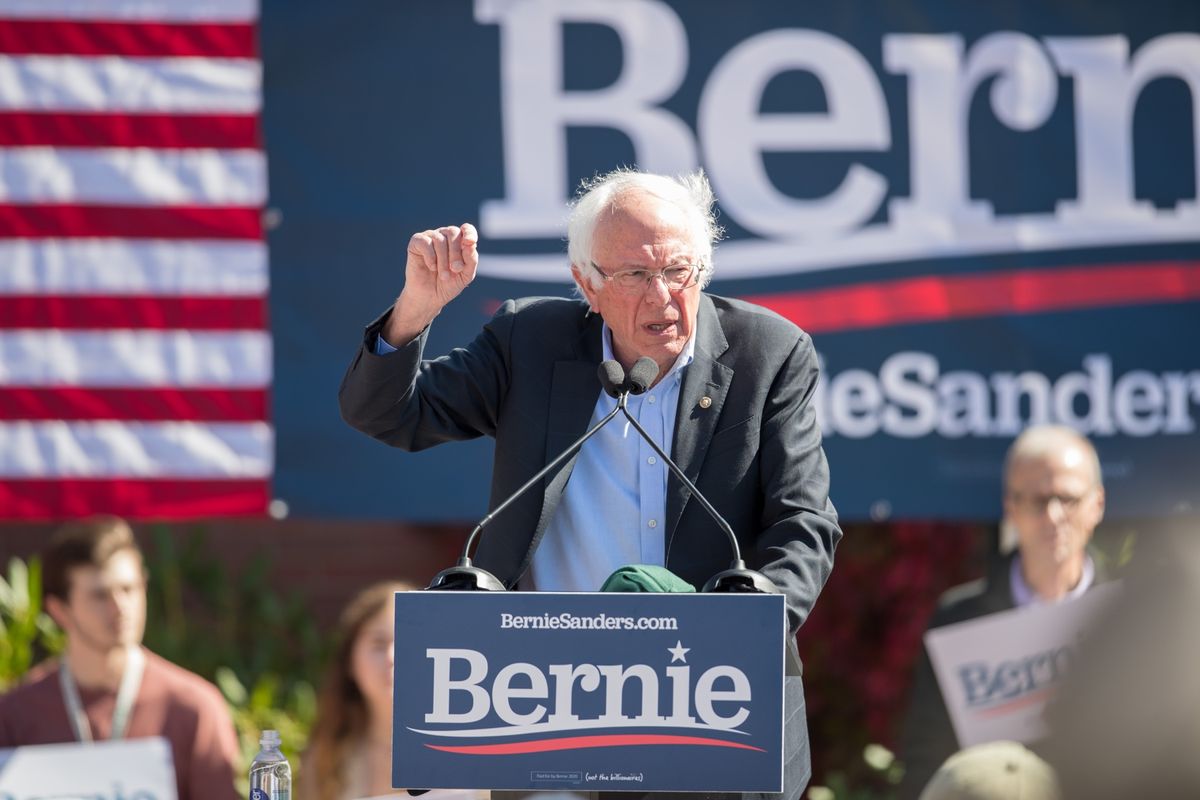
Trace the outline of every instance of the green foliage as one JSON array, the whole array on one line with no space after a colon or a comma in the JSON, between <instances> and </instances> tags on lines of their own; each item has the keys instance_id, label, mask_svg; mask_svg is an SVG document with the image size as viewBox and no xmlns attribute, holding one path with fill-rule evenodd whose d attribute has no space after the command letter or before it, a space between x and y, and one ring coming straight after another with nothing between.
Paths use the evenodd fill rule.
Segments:
<instances>
[{"instance_id":1,"label":"green foliage","mask_svg":"<svg viewBox=\"0 0 1200 800\"><path fill-rule=\"evenodd\" d=\"M325 646L302 598L296 592L282 597L269 586L269 554L260 552L235 576L208 548L202 531L194 530L183 537L162 526L154 531L153 546L146 554L149 573L147 627L144 641L151 650L215 682L230 705L243 755L243 783L263 729L279 730L283 749L295 771L315 715L316 700L312 683L321 672Z\"/></svg>"},{"instance_id":2,"label":"green foliage","mask_svg":"<svg viewBox=\"0 0 1200 800\"><path fill-rule=\"evenodd\" d=\"M281 738L281 750L292 765L294 782L299 770L299 756L307 742L308 733L315 718L316 696L310 683L297 679L285 692L280 676L273 674L262 675L250 689L246 688L231 669L222 666L217 672L215 681L229 703L237 730L243 763L246 767L239 776L239 792L248 797L248 767L259 748L259 737L262 730L278 730Z\"/></svg>"},{"instance_id":3,"label":"green foliage","mask_svg":"<svg viewBox=\"0 0 1200 800\"><path fill-rule=\"evenodd\" d=\"M15 684L28 670L39 656L59 654L64 646L63 634L42 608L41 567L40 560L34 557L28 564L15 556L9 561L7 579L0 576L0 692Z\"/></svg>"},{"instance_id":4,"label":"green foliage","mask_svg":"<svg viewBox=\"0 0 1200 800\"><path fill-rule=\"evenodd\" d=\"M895 788L903 777L904 770L891 751L879 744L868 744L862 752L862 762L856 772L865 777L865 780L853 781L842 771L833 771L826 775L823 785L810 786L806 794L807 800L886 800L893 797Z\"/></svg>"},{"instance_id":5,"label":"green foliage","mask_svg":"<svg viewBox=\"0 0 1200 800\"><path fill-rule=\"evenodd\" d=\"M301 597L293 592L283 598L269 586L269 555L260 551L236 576L207 547L203 531L195 530L185 537L174 535L167 527L154 530L153 546L146 555L150 582L148 589L148 616L145 642L152 650L213 680L219 667L229 667L243 682L254 683L258 676L274 672L284 685L296 680L309 680L321 669L322 640Z\"/></svg>"},{"instance_id":6,"label":"green foliage","mask_svg":"<svg viewBox=\"0 0 1200 800\"><path fill-rule=\"evenodd\" d=\"M1138 539L1138 532L1123 528L1113 531L1097 532L1093 542L1092 552L1099 565L1105 573L1111 576L1120 575L1122 571L1128 567L1134 556Z\"/></svg>"}]
</instances>

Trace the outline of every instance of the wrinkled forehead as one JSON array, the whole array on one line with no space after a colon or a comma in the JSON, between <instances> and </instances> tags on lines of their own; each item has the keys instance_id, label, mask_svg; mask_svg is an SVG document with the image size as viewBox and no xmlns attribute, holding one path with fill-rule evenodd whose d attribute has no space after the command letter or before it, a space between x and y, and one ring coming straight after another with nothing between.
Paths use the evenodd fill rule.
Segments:
<instances>
[{"instance_id":1,"label":"wrinkled forehead","mask_svg":"<svg viewBox=\"0 0 1200 800\"><path fill-rule=\"evenodd\" d=\"M694 257L700 251L696 229L686 210L673 203L641 190L630 190L614 198L597 220L592 243L593 257L597 259L627 254L631 257L650 255L660 258L664 255Z\"/></svg>"}]
</instances>

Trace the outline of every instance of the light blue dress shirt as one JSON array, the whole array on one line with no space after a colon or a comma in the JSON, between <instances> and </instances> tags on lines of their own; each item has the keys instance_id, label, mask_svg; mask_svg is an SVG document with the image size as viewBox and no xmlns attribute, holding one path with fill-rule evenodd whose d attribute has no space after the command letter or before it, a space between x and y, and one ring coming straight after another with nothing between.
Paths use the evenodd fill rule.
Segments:
<instances>
[{"instance_id":1,"label":"light blue dress shirt","mask_svg":"<svg viewBox=\"0 0 1200 800\"><path fill-rule=\"evenodd\" d=\"M1020 554L1013 559L1010 571L1010 586L1015 605L1019 608L1035 605L1049 605L1078 598L1087 592L1096 581L1096 568L1090 555L1086 556L1081 577L1076 586L1057 601L1044 601L1024 579Z\"/></svg>"},{"instance_id":2,"label":"light blue dress shirt","mask_svg":"<svg viewBox=\"0 0 1200 800\"><path fill-rule=\"evenodd\" d=\"M546 591L598 591L608 576L619 567L632 564L665 565L665 523L668 468L622 414L617 416L582 447L558 506L533 557L530 570L522 579L519 588ZM667 454L671 451L683 370L694 359L694 335L664 378L641 396L630 396L627 409ZM589 426L597 423L615 407L617 400L600 391ZM602 328L603 360L614 359L609 326Z\"/></svg>"}]
</instances>

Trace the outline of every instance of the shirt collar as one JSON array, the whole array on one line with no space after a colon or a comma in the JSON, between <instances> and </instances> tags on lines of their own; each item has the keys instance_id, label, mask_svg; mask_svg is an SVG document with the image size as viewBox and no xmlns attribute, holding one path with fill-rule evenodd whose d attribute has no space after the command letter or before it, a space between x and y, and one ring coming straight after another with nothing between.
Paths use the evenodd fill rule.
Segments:
<instances>
[{"instance_id":1,"label":"shirt collar","mask_svg":"<svg viewBox=\"0 0 1200 800\"><path fill-rule=\"evenodd\" d=\"M681 380L683 368L690 364L694 359L695 344L696 340L695 329L693 329L692 335L666 375L659 385L666 385L668 377L677 383ZM604 321L602 327L602 360L606 361L615 359L612 343L612 330Z\"/></svg>"},{"instance_id":2,"label":"shirt collar","mask_svg":"<svg viewBox=\"0 0 1200 800\"><path fill-rule=\"evenodd\" d=\"M1049 605L1055 603L1078 598L1091 588L1095 581L1096 575L1095 565L1090 555L1086 555L1081 577L1076 586L1069 591L1057 601L1049 602L1042 599L1026 581L1023 576L1021 556L1019 552L1012 560L1010 572L1010 584L1015 607L1023 607L1031 605Z\"/></svg>"}]
</instances>

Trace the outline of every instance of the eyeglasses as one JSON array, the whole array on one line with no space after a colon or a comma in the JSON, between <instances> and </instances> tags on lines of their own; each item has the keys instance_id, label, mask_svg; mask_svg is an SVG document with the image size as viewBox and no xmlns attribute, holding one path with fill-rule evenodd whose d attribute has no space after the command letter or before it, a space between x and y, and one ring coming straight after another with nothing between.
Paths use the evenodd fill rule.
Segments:
<instances>
[{"instance_id":1,"label":"eyeglasses","mask_svg":"<svg viewBox=\"0 0 1200 800\"><path fill-rule=\"evenodd\" d=\"M619 271L608 275L592 261L592 268L622 293L631 295L642 293L657 278L661 278L669 291L676 292L688 288L698 280L701 270L700 266L695 264L685 264L669 266L660 271L641 269L632 269Z\"/></svg>"},{"instance_id":2,"label":"eyeglasses","mask_svg":"<svg viewBox=\"0 0 1200 800\"><path fill-rule=\"evenodd\" d=\"M1009 494L1009 499L1013 506L1022 511L1036 514L1040 514L1049 509L1052 503L1057 504L1063 514L1069 515L1076 511L1082 502L1091 492L1089 491L1079 495L1063 494L1031 495L1014 492Z\"/></svg>"}]
</instances>

